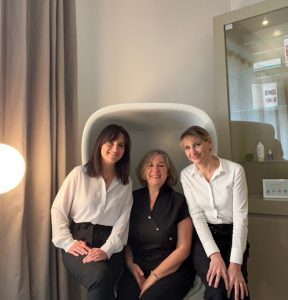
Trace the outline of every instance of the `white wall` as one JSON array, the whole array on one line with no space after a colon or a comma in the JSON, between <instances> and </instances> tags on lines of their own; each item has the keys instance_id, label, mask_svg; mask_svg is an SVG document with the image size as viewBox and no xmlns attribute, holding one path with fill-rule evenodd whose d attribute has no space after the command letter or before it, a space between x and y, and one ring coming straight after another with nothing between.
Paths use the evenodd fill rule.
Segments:
<instances>
[{"instance_id":1,"label":"white wall","mask_svg":"<svg viewBox=\"0 0 288 300\"><path fill-rule=\"evenodd\" d=\"M77 0L77 8L78 51L79 111L79 134L81 134L85 122L92 113L103 106L129 102L177 102L194 105L206 111L212 118L215 112L213 77L213 30L212 17L221 14L230 10L230 0L207 0L203 1L181 0L81 0Z\"/></svg>"},{"instance_id":2,"label":"white wall","mask_svg":"<svg viewBox=\"0 0 288 300\"><path fill-rule=\"evenodd\" d=\"M190 0L76 0L78 45L78 58L79 140L86 121L91 114L101 107L114 104L132 102L177 102L196 106L204 110L215 120L215 112L213 66L213 30L212 17L230 11L230 5L234 9L260 1L254 0L204 0L200 1Z\"/></svg>"},{"instance_id":3,"label":"white wall","mask_svg":"<svg viewBox=\"0 0 288 300\"><path fill-rule=\"evenodd\" d=\"M258 3L259 2L263 2L263 0L230 0L231 4L231 10L235 10L240 8L246 6Z\"/></svg>"}]
</instances>

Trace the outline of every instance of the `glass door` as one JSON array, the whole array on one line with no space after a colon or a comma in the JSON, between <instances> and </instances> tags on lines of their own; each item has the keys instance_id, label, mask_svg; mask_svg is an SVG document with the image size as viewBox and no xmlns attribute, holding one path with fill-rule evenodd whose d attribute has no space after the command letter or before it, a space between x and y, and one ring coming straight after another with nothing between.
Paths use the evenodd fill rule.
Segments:
<instances>
[{"instance_id":1,"label":"glass door","mask_svg":"<svg viewBox=\"0 0 288 300\"><path fill-rule=\"evenodd\" d=\"M248 263L249 277L249 287L252 299L268 300L273 299L285 300L288 295L283 287L287 283L288 271L288 261L287 256L288 242L287 238L288 218L288 117L287 107L288 97L288 0L272 0L262 1L256 4L218 16L213 19L214 31L215 66L215 92L217 104L216 111L216 125L218 140L219 156L237 161L244 166L247 179L249 195L249 228L248 239L251 245Z\"/></svg>"},{"instance_id":2,"label":"glass door","mask_svg":"<svg viewBox=\"0 0 288 300\"><path fill-rule=\"evenodd\" d=\"M232 159L244 165L248 177L249 192L251 196L262 197L263 191L262 178L277 179L288 178L288 166L287 162L288 156L288 27L288 7L280 9L231 23L225 24L224 30L225 34L225 51L227 71L227 78ZM288 190L283 183L282 194L288 198ZM273 190L266 190L270 193L275 193L275 199L279 195Z\"/></svg>"}]
</instances>

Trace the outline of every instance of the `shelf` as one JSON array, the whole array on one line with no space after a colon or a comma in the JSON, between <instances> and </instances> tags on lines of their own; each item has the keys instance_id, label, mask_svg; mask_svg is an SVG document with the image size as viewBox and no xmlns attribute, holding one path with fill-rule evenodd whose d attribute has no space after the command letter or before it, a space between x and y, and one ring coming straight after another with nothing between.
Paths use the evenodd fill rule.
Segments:
<instances>
[{"instance_id":1,"label":"shelf","mask_svg":"<svg viewBox=\"0 0 288 300\"><path fill-rule=\"evenodd\" d=\"M288 217L288 199L269 199L265 198L265 200L262 196L252 195L248 195L249 203L248 202L249 208L249 213L258 214L273 215L284 216Z\"/></svg>"},{"instance_id":2,"label":"shelf","mask_svg":"<svg viewBox=\"0 0 288 300\"><path fill-rule=\"evenodd\" d=\"M271 107L266 107L246 109L239 110L235 110L231 111L231 114L235 113L239 113L248 112L248 113L253 112L260 112L273 111L282 110L286 110L288 109L288 105L277 105L279 106Z\"/></svg>"}]
</instances>

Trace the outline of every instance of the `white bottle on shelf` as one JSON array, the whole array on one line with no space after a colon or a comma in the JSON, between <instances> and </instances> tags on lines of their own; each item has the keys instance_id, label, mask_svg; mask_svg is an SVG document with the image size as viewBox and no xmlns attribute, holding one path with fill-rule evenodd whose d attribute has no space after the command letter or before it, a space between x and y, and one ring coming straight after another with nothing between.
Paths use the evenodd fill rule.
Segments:
<instances>
[{"instance_id":1,"label":"white bottle on shelf","mask_svg":"<svg viewBox=\"0 0 288 300\"><path fill-rule=\"evenodd\" d=\"M257 145L257 155L258 161L264 161L265 157L265 151L263 143L260 140Z\"/></svg>"}]
</instances>

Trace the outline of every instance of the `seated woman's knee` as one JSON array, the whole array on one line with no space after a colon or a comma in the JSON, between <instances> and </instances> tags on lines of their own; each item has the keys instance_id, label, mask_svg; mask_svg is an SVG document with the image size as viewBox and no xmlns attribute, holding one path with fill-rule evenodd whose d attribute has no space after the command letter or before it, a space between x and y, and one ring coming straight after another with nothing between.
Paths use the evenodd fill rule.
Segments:
<instances>
[{"instance_id":1,"label":"seated woman's knee","mask_svg":"<svg viewBox=\"0 0 288 300\"><path fill-rule=\"evenodd\" d=\"M87 284L86 288L92 288L99 285L109 285L113 286L113 281L112 274L110 269L107 265L103 264L99 265L98 265L93 268L89 268L89 271L88 269L86 275L87 281L86 279Z\"/></svg>"}]
</instances>

